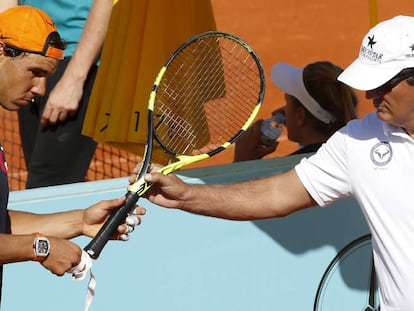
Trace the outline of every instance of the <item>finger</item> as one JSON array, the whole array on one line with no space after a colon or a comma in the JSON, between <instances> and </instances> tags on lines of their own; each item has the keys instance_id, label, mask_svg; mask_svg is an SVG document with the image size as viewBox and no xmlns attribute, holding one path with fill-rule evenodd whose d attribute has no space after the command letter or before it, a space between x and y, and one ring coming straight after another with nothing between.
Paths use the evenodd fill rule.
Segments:
<instances>
[{"instance_id":1,"label":"finger","mask_svg":"<svg viewBox=\"0 0 414 311\"><path fill-rule=\"evenodd\" d=\"M47 120L48 123L52 124L56 124L57 120L58 122L59 116L59 112L54 110L50 113L50 114Z\"/></svg>"},{"instance_id":2,"label":"finger","mask_svg":"<svg viewBox=\"0 0 414 311\"><path fill-rule=\"evenodd\" d=\"M136 228L132 225L126 225L127 227L127 231L124 233L130 234L128 233L132 233L135 229Z\"/></svg>"},{"instance_id":3,"label":"finger","mask_svg":"<svg viewBox=\"0 0 414 311\"><path fill-rule=\"evenodd\" d=\"M128 241L129 239L129 235L125 233L126 234L121 234L119 237L120 240L124 241Z\"/></svg>"},{"instance_id":4,"label":"finger","mask_svg":"<svg viewBox=\"0 0 414 311\"><path fill-rule=\"evenodd\" d=\"M114 199L102 201L104 202L106 206L105 209L109 211L112 210L114 210L120 207L125 203L126 199L126 197L124 196L121 197L117 199Z\"/></svg>"},{"instance_id":5,"label":"finger","mask_svg":"<svg viewBox=\"0 0 414 311\"><path fill-rule=\"evenodd\" d=\"M135 174L137 174L139 172L141 165L141 163L138 163L133 169L132 173Z\"/></svg>"},{"instance_id":6,"label":"finger","mask_svg":"<svg viewBox=\"0 0 414 311\"><path fill-rule=\"evenodd\" d=\"M51 273L59 277L63 276L65 273L65 271L50 271Z\"/></svg>"},{"instance_id":7,"label":"finger","mask_svg":"<svg viewBox=\"0 0 414 311\"><path fill-rule=\"evenodd\" d=\"M158 174L156 173L146 173L144 177L145 181L153 183L154 182L157 180L155 176Z\"/></svg>"},{"instance_id":8,"label":"finger","mask_svg":"<svg viewBox=\"0 0 414 311\"><path fill-rule=\"evenodd\" d=\"M136 206L136 207L133 212L129 213L131 214L135 214L141 216L145 215L146 213L146 209L140 206Z\"/></svg>"},{"instance_id":9,"label":"finger","mask_svg":"<svg viewBox=\"0 0 414 311\"><path fill-rule=\"evenodd\" d=\"M58 115L58 120L62 122L66 120L67 116L67 112L65 111L61 111Z\"/></svg>"},{"instance_id":10,"label":"finger","mask_svg":"<svg viewBox=\"0 0 414 311\"><path fill-rule=\"evenodd\" d=\"M121 232L122 230L125 232L118 236L118 239L124 241L128 241L130 237L129 238L129 233L133 232L134 231L134 227L129 225L122 225L122 227L121 229L117 229Z\"/></svg>"},{"instance_id":11,"label":"finger","mask_svg":"<svg viewBox=\"0 0 414 311\"><path fill-rule=\"evenodd\" d=\"M130 184L132 184L138 180L138 177L137 173L139 172L132 172L134 173L130 174L128 180Z\"/></svg>"},{"instance_id":12,"label":"finger","mask_svg":"<svg viewBox=\"0 0 414 311\"><path fill-rule=\"evenodd\" d=\"M156 163L152 163L150 166L150 170L148 171L153 172L158 170L162 167L161 165Z\"/></svg>"},{"instance_id":13,"label":"finger","mask_svg":"<svg viewBox=\"0 0 414 311\"><path fill-rule=\"evenodd\" d=\"M118 235L119 234L125 234L125 233L127 234L133 232L135 230L135 226L134 225L130 225L125 223L120 225L117 228ZM115 239L115 236L114 237Z\"/></svg>"},{"instance_id":14,"label":"finger","mask_svg":"<svg viewBox=\"0 0 414 311\"><path fill-rule=\"evenodd\" d=\"M285 113L285 106L283 106L277 109L272 112L272 115L274 115L278 113L280 113L284 115Z\"/></svg>"},{"instance_id":15,"label":"finger","mask_svg":"<svg viewBox=\"0 0 414 311\"><path fill-rule=\"evenodd\" d=\"M175 174L171 174L165 175L157 171L152 171L149 173L145 174L144 178L147 182L154 183L154 184L157 183L161 184L167 180L171 179L169 178L174 178L176 177Z\"/></svg>"},{"instance_id":16,"label":"finger","mask_svg":"<svg viewBox=\"0 0 414 311\"><path fill-rule=\"evenodd\" d=\"M260 146L263 153L270 153L275 151L279 143L280 142L276 141L274 143L273 141L271 145L265 145L261 144Z\"/></svg>"},{"instance_id":17,"label":"finger","mask_svg":"<svg viewBox=\"0 0 414 311\"><path fill-rule=\"evenodd\" d=\"M139 216L135 214L130 214L132 215L128 215L125 221L125 223L129 226L135 226L140 225L141 221L140 217Z\"/></svg>"},{"instance_id":18,"label":"finger","mask_svg":"<svg viewBox=\"0 0 414 311\"><path fill-rule=\"evenodd\" d=\"M49 123L50 116L52 112L51 109L47 108L49 107L47 105L46 108L45 108L41 118L41 125L43 126L47 125L48 121Z\"/></svg>"},{"instance_id":19,"label":"finger","mask_svg":"<svg viewBox=\"0 0 414 311\"><path fill-rule=\"evenodd\" d=\"M253 124L252 129L252 131L257 134L261 132L260 131L263 121L263 119L261 119L257 121Z\"/></svg>"}]
</instances>

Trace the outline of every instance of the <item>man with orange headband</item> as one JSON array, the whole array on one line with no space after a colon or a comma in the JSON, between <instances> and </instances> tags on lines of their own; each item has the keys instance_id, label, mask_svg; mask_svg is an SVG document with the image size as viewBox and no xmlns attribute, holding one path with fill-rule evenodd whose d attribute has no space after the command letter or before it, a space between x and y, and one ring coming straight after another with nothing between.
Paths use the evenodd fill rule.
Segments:
<instances>
[{"instance_id":1,"label":"man with orange headband","mask_svg":"<svg viewBox=\"0 0 414 311\"><path fill-rule=\"evenodd\" d=\"M120 207L124 203L125 198L103 201L87 208L52 214L43 215L17 211L7 210L9 191L7 175L7 167L3 149L0 145L0 290L3 264L31 260L40 262L44 267L53 273L60 276L67 272L71 272L81 261L82 251L77 245L67 240L82 235L93 237L105 221L112 210ZM47 77L55 72L58 62L62 58L65 45L58 32L53 21L41 10L26 6L19 6L10 9L0 14L0 105L7 110L17 110L21 107L29 104L35 96L44 96ZM134 227L124 224L118 227L118 233L112 238L125 240ZM135 211L139 215L143 215L145 210L140 208ZM133 225L138 224L140 220L138 215Z\"/></svg>"}]
</instances>

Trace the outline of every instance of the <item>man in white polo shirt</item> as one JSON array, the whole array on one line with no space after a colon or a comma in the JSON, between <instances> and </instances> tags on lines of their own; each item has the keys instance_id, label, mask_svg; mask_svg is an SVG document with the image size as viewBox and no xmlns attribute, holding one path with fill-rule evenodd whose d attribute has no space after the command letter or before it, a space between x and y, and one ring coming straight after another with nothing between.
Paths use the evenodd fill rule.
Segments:
<instances>
[{"instance_id":1,"label":"man in white polo shirt","mask_svg":"<svg viewBox=\"0 0 414 311\"><path fill-rule=\"evenodd\" d=\"M316 205L325 206L340 198L354 196L359 202L372 233L373 251L379 286L381 311L403 311L414 310L414 192L412 182L414 169L414 17L399 16L376 25L363 39L358 59L337 78L354 88L366 91L366 97L373 100L377 111L360 120L354 120L337 132L311 157L303 160L289 172L257 180L227 185L187 185L173 175L165 176L155 172L146 175L146 180L154 184L146 195L153 203L170 208L176 208L193 213L235 220L250 220L285 216L295 211ZM251 197L255 198L255 205L251 204Z\"/></svg>"}]
</instances>

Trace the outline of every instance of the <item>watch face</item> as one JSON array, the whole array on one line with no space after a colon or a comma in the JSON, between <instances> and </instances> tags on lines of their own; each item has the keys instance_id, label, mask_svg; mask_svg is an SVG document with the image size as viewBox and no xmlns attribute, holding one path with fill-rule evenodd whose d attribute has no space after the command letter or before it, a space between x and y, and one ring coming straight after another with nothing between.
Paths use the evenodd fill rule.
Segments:
<instances>
[{"instance_id":1,"label":"watch face","mask_svg":"<svg viewBox=\"0 0 414 311\"><path fill-rule=\"evenodd\" d=\"M38 245L38 250L37 248L38 253L43 254L47 254L49 248L48 243L47 241L43 240L39 240Z\"/></svg>"},{"instance_id":2,"label":"watch face","mask_svg":"<svg viewBox=\"0 0 414 311\"><path fill-rule=\"evenodd\" d=\"M35 252L37 256L47 256L49 253L49 241L45 238L38 238L36 242Z\"/></svg>"}]
</instances>

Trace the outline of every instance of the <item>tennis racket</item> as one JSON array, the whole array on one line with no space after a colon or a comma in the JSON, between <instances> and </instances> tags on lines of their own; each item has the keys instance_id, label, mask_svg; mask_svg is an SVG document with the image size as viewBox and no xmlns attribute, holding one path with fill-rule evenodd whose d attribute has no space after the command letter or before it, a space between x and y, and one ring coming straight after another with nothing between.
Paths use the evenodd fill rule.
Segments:
<instances>
[{"instance_id":1,"label":"tennis racket","mask_svg":"<svg viewBox=\"0 0 414 311\"><path fill-rule=\"evenodd\" d=\"M169 174L185 166L211 157L227 148L239 138L252 123L259 110L264 96L265 84L263 68L260 59L249 45L236 36L226 33L213 31L200 34L190 39L181 45L169 58L157 75L149 100L147 120L148 129L146 145L139 172L137 173L135 181L128 186L126 203L110 216L96 236L84 249L92 258L97 259L111 236L134 208L138 200L152 185L143 179L150 167L153 148L155 142L170 156L176 160L158 171L164 174Z\"/></svg>"}]
</instances>

